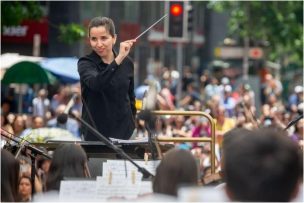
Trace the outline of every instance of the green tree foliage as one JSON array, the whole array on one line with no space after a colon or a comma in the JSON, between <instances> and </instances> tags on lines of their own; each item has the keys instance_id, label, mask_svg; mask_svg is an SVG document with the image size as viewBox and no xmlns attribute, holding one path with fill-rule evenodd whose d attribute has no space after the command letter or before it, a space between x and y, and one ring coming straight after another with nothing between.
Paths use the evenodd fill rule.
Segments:
<instances>
[{"instance_id":1,"label":"green tree foliage","mask_svg":"<svg viewBox=\"0 0 304 203\"><path fill-rule=\"evenodd\" d=\"M85 29L84 27L78 24L72 23L70 24L65 25L61 24L59 27L60 33L59 40L63 42L68 44L72 44L77 41L78 41L84 37L85 37L86 34Z\"/></svg>"},{"instance_id":2,"label":"green tree foliage","mask_svg":"<svg viewBox=\"0 0 304 203\"><path fill-rule=\"evenodd\" d=\"M24 20L40 20L43 16L43 12L40 6L39 2L35 1L1 1L1 19L2 21L1 26L12 26L19 25ZM73 23L64 25L63 24L59 25L55 25L51 22L49 22L49 25L59 29L59 33L58 39L62 42L69 44L72 44L78 41L84 37L87 30L81 25Z\"/></svg>"},{"instance_id":3,"label":"green tree foliage","mask_svg":"<svg viewBox=\"0 0 304 203\"><path fill-rule=\"evenodd\" d=\"M42 10L37 2L33 1L24 2L16 1L2 1L1 4L1 17L2 23L0 24L7 26L19 25L24 19L39 20L42 16L43 14Z\"/></svg>"},{"instance_id":4,"label":"green tree foliage","mask_svg":"<svg viewBox=\"0 0 304 203\"><path fill-rule=\"evenodd\" d=\"M230 14L230 19L228 24L230 36L248 37L255 42L267 42L268 46L268 56L270 60L276 61L276 60L288 57L290 61L296 62L298 65L302 66L303 52L303 1L213 1L208 3L208 7L218 12L228 11Z\"/></svg>"}]
</instances>

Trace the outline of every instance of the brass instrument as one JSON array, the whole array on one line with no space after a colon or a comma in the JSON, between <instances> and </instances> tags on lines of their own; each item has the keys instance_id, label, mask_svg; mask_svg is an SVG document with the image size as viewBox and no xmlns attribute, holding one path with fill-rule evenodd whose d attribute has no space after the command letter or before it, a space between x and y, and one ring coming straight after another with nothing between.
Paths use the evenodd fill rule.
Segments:
<instances>
[{"instance_id":1,"label":"brass instrument","mask_svg":"<svg viewBox=\"0 0 304 203\"><path fill-rule=\"evenodd\" d=\"M188 137L184 138L180 137L173 137L157 136L155 142L156 140L156 146L159 147L157 142L209 142L211 146L211 173L214 174L215 172L215 127L215 123L212 117L208 114L203 112L197 111L165 111L159 110L161 111L153 111L151 112L155 115L175 115L194 116L202 116L207 118L211 126L211 138L205 137L198 137L192 138Z\"/></svg>"}]
</instances>

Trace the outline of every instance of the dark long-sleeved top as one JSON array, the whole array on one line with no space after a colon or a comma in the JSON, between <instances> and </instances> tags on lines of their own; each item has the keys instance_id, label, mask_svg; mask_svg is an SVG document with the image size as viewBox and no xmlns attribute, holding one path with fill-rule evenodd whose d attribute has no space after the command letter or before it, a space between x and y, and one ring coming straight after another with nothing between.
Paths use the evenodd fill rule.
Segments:
<instances>
[{"instance_id":1,"label":"dark long-sleeved top","mask_svg":"<svg viewBox=\"0 0 304 203\"><path fill-rule=\"evenodd\" d=\"M78 70L80 77L82 96L84 105L82 109L82 118L94 127L103 135L108 138L111 137L121 139L129 139L135 127L134 120L136 114L134 88L134 66L132 61L127 56L119 66L113 59L113 62L109 64L104 63L100 57L93 51L92 53L80 58L78 62ZM95 136L83 125L81 130L86 141L100 140ZM91 120L88 111L90 112L92 118Z\"/></svg>"}]
</instances>

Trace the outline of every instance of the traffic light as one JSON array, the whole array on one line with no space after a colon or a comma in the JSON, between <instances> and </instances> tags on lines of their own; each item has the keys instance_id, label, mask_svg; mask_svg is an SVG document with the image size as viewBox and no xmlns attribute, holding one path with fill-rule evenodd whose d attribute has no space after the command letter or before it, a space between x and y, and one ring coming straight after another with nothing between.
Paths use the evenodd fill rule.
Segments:
<instances>
[{"instance_id":1,"label":"traffic light","mask_svg":"<svg viewBox=\"0 0 304 203\"><path fill-rule=\"evenodd\" d=\"M167 1L165 7L166 5L166 13L168 13L168 18L166 18L165 23L165 34L168 41L183 41L187 39L187 33L188 25L187 27L188 21L187 16L187 2L181 1Z\"/></svg>"},{"instance_id":2,"label":"traffic light","mask_svg":"<svg viewBox=\"0 0 304 203\"><path fill-rule=\"evenodd\" d=\"M194 19L193 12L193 6L189 4L188 8L187 9L188 19L187 23L188 22L187 30L190 32L193 31L193 17Z\"/></svg>"}]
</instances>

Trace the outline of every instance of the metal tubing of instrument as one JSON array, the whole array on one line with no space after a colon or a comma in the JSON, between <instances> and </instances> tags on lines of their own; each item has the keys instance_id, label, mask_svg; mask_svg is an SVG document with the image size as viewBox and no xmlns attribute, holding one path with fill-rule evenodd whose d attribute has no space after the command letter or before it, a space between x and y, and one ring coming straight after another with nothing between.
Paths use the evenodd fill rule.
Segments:
<instances>
[{"instance_id":1,"label":"metal tubing of instrument","mask_svg":"<svg viewBox=\"0 0 304 203\"><path fill-rule=\"evenodd\" d=\"M151 112L155 115L175 115L194 116L202 116L207 118L211 126L211 138L200 138L194 137L196 138L191 138L187 137L187 138L168 137L160 136L162 137L157 137L157 141L160 142L210 142L211 144L211 171L214 175L215 171L215 123L213 119L210 115L203 112L197 111L168 111L156 110L158 111L153 111Z\"/></svg>"},{"instance_id":2,"label":"metal tubing of instrument","mask_svg":"<svg viewBox=\"0 0 304 203\"><path fill-rule=\"evenodd\" d=\"M211 138L201 137L196 137L192 138L188 137L173 137L161 136L157 136L157 141L162 142L211 142Z\"/></svg>"}]
</instances>

